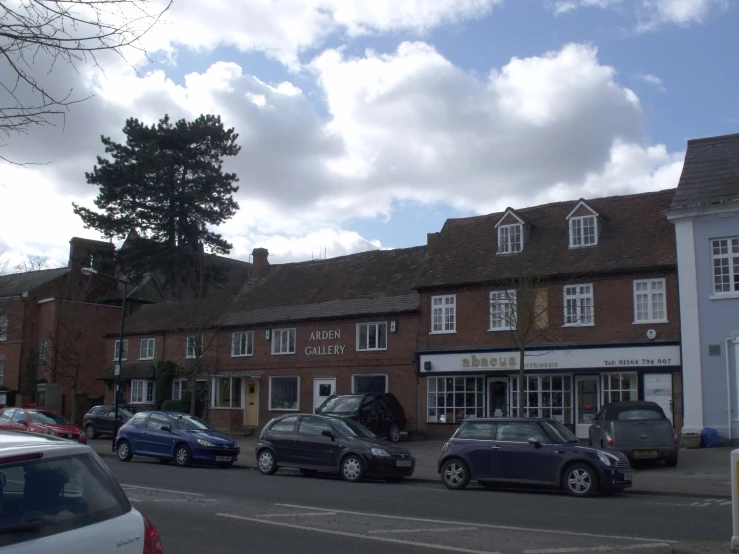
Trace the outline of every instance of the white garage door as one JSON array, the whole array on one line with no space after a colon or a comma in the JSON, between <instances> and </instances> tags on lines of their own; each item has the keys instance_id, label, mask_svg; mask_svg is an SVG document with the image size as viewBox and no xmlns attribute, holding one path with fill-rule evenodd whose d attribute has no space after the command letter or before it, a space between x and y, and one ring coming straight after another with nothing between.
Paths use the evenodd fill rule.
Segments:
<instances>
[{"instance_id":1,"label":"white garage door","mask_svg":"<svg viewBox=\"0 0 739 554\"><path fill-rule=\"evenodd\" d=\"M644 400L651 401L660 405L671 422L673 421L672 404L672 376L669 374L644 374Z\"/></svg>"}]
</instances>

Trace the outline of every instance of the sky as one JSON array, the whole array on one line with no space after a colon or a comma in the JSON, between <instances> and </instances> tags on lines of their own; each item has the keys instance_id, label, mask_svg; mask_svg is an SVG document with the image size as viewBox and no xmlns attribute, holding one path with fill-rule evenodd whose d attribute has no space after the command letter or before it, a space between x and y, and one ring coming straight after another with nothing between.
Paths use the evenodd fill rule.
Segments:
<instances>
[{"instance_id":1,"label":"sky","mask_svg":"<svg viewBox=\"0 0 739 554\"><path fill-rule=\"evenodd\" d=\"M91 207L98 190L84 178L104 152L101 135L123 142L122 127L130 116L151 124L164 117L193 119L204 113L217 114L239 134L240 154L224 164L239 175L238 214L217 229L233 246L230 256L247 261L254 247L267 247L272 263L332 257L370 249L425 245L427 233L439 231L447 219L554 202L676 187L688 139L739 132L739 80L737 73L739 10L736 0L255 0L175 0L162 21L143 41L149 56L130 50L124 58L102 54L98 64L53 65L41 55L30 69L49 87L89 100L74 105L55 125L31 128L27 134L0 137L0 155L23 165L0 163L0 249L11 267L28 255L47 256L52 265L66 265L71 237L102 238L96 230L85 229L72 209L72 202Z\"/></svg>"}]
</instances>

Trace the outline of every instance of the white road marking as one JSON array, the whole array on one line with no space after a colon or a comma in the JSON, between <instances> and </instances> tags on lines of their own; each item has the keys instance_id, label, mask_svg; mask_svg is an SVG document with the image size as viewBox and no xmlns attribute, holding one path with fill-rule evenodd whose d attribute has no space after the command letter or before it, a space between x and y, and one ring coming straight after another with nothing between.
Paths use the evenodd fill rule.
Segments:
<instances>
[{"instance_id":1,"label":"white road marking","mask_svg":"<svg viewBox=\"0 0 739 554\"><path fill-rule=\"evenodd\" d=\"M148 490L162 492L177 494L193 496L203 496L202 494L189 492L171 490L167 489L154 488L150 487L138 486L126 484L121 484L121 487L126 488L139 489L144 490Z\"/></svg>"},{"instance_id":2,"label":"white road marking","mask_svg":"<svg viewBox=\"0 0 739 554\"><path fill-rule=\"evenodd\" d=\"M248 517L233 514L215 513L216 516L268 525L272 525L301 530L338 536L354 538L380 542L399 544L410 546L414 546L450 552L460 552L468 554L500 554L502 553L491 551L484 551L427 543L384 537L372 536L355 533L333 530L329 530L294 524L276 521L271 521L258 518Z\"/></svg>"},{"instance_id":3,"label":"white road marking","mask_svg":"<svg viewBox=\"0 0 739 554\"><path fill-rule=\"evenodd\" d=\"M336 515L336 512L295 512L293 513L288 513L266 514L261 514L254 517L260 518L286 517L307 516L321 516Z\"/></svg>"},{"instance_id":4,"label":"white road marking","mask_svg":"<svg viewBox=\"0 0 739 554\"><path fill-rule=\"evenodd\" d=\"M280 503L274 505L292 508L319 511L332 511L341 514L346 514L380 518L451 525L449 524L469 527L473 526L483 528L530 532L545 533L569 536L624 540L655 543L673 543L678 541L668 541L661 539L587 533L570 531L521 527L480 523L478 522L464 522L413 517L371 513L343 510L329 509L312 506L308 506Z\"/></svg>"},{"instance_id":5,"label":"white road marking","mask_svg":"<svg viewBox=\"0 0 739 554\"><path fill-rule=\"evenodd\" d=\"M560 554L580 552L609 551L616 551L641 549L663 547L667 547L670 545L666 543L650 543L648 544L640 544L621 546L612 546L614 545L604 546L576 547L568 548L539 549L529 550L523 550L524 554Z\"/></svg>"},{"instance_id":6,"label":"white road marking","mask_svg":"<svg viewBox=\"0 0 739 554\"><path fill-rule=\"evenodd\" d=\"M478 527L445 527L447 528L403 529L372 530L367 531L370 534L376 534L399 533L417 533L424 532L422 533L435 532L462 531L476 530Z\"/></svg>"}]
</instances>

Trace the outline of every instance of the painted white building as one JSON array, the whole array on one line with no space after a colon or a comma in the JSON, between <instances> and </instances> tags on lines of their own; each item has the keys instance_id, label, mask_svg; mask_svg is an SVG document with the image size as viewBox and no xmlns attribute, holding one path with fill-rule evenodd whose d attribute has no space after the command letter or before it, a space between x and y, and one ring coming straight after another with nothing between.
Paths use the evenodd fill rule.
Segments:
<instances>
[{"instance_id":1,"label":"painted white building","mask_svg":"<svg viewBox=\"0 0 739 554\"><path fill-rule=\"evenodd\" d=\"M739 134L689 140L683 171L667 217L675 225L677 246L683 371L684 417L683 432L700 432L705 426L717 429L720 435L735 441L739 440L739 257Z\"/></svg>"}]
</instances>

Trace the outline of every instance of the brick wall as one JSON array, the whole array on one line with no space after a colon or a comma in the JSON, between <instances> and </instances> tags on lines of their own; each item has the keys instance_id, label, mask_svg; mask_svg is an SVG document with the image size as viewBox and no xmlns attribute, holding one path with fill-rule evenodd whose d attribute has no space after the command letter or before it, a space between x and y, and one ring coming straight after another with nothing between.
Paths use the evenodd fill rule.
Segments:
<instances>
[{"instance_id":1,"label":"brick wall","mask_svg":"<svg viewBox=\"0 0 739 554\"><path fill-rule=\"evenodd\" d=\"M4 363L4 375L2 385L9 390L18 390L19 386L20 370L22 363L22 348L24 304L23 300L19 298L14 298L0 301L0 315L8 316L8 327L7 340L0 342L0 358Z\"/></svg>"}]
</instances>

